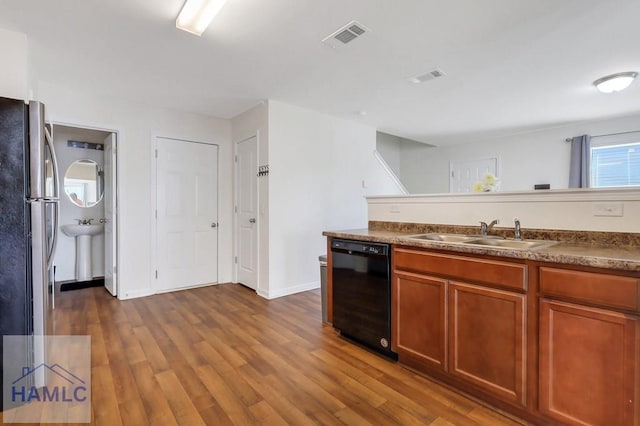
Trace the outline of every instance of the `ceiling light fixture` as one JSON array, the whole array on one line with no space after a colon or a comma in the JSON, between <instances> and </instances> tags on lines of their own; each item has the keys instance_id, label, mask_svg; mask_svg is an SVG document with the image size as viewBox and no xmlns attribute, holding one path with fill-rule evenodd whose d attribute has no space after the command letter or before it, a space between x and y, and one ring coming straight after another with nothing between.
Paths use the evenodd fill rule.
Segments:
<instances>
[{"instance_id":1,"label":"ceiling light fixture","mask_svg":"<svg viewBox=\"0 0 640 426\"><path fill-rule=\"evenodd\" d=\"M620 91L628 87L633 81L637 77L637 72L623 72L610 75L597 79L593 83L600 92L605 93L610 93Z\"/></svg>"},{"instance_id":2,"label":"ceiling light fixture","mask_svg":"<svg viewBox=\"0 0 640 426\"><path fill-rule=\"evenodd\" d=\"M227 0L186 0L176 20L176 28L180 29L199 36L203 33L214 18L224 5Z\"/></svg>"}]
</instances>

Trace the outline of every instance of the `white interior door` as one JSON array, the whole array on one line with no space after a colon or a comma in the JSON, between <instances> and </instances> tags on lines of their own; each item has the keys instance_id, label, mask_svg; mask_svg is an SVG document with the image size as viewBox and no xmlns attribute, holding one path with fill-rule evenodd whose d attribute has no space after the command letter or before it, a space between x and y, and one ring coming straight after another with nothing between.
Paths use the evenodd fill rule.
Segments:
<instances>
[{"instance_id":1,"label":"white interior door","mask_svg":"<svg viewBox=\"0 0 640 426\"><path fill-rule=\"evenodd\" d=\"M461 161L452 161L450 164L450 192L454 193L469 192L473 192L473 185L482 179L486 173L491 173L497 176L497 158L489 158L484 159Z\"/></svg>"},{"instance_id":2,"label":"white interior door","mask_svg":"<svg viewBox=\"0 0 640 426\"><path fill-rule=\"evenodd\" d=\"M104 283L105 287L113 296L117 296L117 258L116 254L117 246L117 237L116 178L116 137L115 133L111 133L104 141L104 192L105 212L104 237L105 245L105 274Z\"/></svg>"},{"instance_id":3,"label":"white interior door","mask_svg":"<svg viewBox=\"0 0 640 426\"><path fill-rule=\"evenodd\" d=\"M237 254L236 269L237 281L255 290L257 286L257 239L258 226L257 219L258 208L257 179L257 138L253 137L237 144L236 171L236 209L237 213L236 228Z\"/></svg>"},{"instance_id":4,"label":"white interior door","mask_svg":"<svg viewBox=\"0 0 640 426\"><path fill-rule=\"evenodd\" d=\"M157 251L158 255L157 270L157 291L166 291L218 282L218 215L218 146L164 138L157 138Z\"/></svg>"}]
</instances>

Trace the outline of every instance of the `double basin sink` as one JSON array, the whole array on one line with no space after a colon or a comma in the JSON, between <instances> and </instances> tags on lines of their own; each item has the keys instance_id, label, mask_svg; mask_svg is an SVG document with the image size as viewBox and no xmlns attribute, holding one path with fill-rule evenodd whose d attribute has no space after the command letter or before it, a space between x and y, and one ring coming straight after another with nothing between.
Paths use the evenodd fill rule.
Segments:
<instances>
[{"instance_id":1,"label":"double basin sink","mask_svg":"<svg viewBox=\"0 0 640 426\"><path fill-rule=\"evenodd\" d=\"M455 234L427 233L429 234L410 235L405 238L416 240L439 241L441 242L480 246L495 248L514 249L526 250L543 248L557 244L557 241L545 240L523 240L507 239L497 236L471 235Z\"/></svg>"}]
</instances>

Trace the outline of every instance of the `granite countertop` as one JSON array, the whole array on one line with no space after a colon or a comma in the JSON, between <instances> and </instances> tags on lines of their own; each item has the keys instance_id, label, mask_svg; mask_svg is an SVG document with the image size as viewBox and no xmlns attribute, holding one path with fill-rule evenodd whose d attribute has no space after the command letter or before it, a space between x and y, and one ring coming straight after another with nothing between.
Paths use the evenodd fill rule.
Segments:
<instances>
[{"instance_id":1,"label":"granite countertop","mask_svg":"<svg viewBox=\"0 0 640 426\"><path fill-rule=\"evenodd\" d=\"M423 248L445 250L462 253L498 256L508 258L525 259L546 262L586 266L636 272L640 273L640 246L598 243L585 243L569 241L561 241L552 246L529 249L516 249L488 247L457 243L450 243L437 241L410 239L406 236L427 232L405 232L397 230L377 229L354 229L356 230L333 231L324 231L323 235L332 237L384 243Z\"/></svg>"}]
</instances>

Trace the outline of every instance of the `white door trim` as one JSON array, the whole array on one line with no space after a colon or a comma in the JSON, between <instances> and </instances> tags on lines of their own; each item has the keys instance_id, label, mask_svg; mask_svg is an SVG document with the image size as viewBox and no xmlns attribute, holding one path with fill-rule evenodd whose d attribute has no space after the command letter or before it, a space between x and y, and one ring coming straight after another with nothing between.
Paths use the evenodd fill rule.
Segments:
<instances>
[{"instance_id":1,"label":"white door trim","mask_svg":"<svg viewBox=\"0 0 640 426\"><path fill-rule=\"evenodd\" d=\"M105 155L108 149L111 153L111 158L107 159L107 154L104 157L105 170L108 159L112 175L111 180L113 183L110 193L111 198L110 203L112 209L110 217L107 213L108 208L107 201L107 190L105 186L103 199L105 212L104 217L107 221L105 224L105 235L107 235L107 229L110 229L112 234L111 243L111 250L107 249L109 241L105 240L104 254L105 258L105 288L114 296L118 297L119 279L119 265L117 261L117 246L118 240L117 236L118 226L118 221L117 210L118 206L117 191L114 190L117 188L117 175L118 165L117 161L118 145L117 134L111 133L105 140L110 139L110 146L104 149ZM113 284L113 288L111 291L107 285L108 272L111 276L111 280ZM111 251L111 266L106 260L107 256ZM111 271L107 271L109 266L113 268Z\"/></svg>"},{"instance_id":2,"label":"white door trim","mask_svg":"<svg viewBox=\"0 0 640 426\"><path fill-rule=\"evenodd\" d=\"M216 193L216 200L218 208L218 229L220 229L220 158L221 146L217 143L195 140L178 136L167 136L163 134L152 133L152 142L150 145L150 156L152 163L152 167L150 167L150 193L151 197L150 210L149 214L151 226L150 251L151 255L151 267L149 273L149 290L142 295L150 295L164 292L157 289L156 272L158 269L158 230L156 217L157 207L157 167L158 167L156 154L158 147L158 139L166 139L184 142L215 146L218 150L216 170L218 186ZM217 239L217 280L216 285L220 280L220 234ZM188 289L186 287L180 289Z\"/></svg>"}]
</instances>

